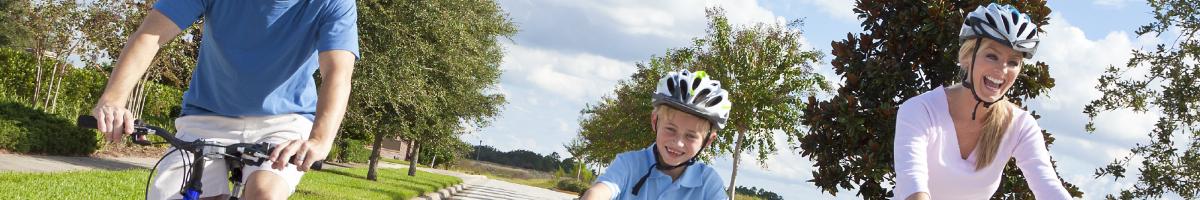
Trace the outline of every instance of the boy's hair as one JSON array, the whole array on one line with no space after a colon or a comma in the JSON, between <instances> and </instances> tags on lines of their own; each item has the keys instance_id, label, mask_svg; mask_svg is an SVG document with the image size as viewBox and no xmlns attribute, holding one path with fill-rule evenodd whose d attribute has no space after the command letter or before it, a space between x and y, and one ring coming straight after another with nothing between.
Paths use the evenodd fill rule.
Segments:
<instances>
[{"instance_id":1,"label":"boy's hair","mask_svg":"<svg viewBox=\"0 0 1200 200\"><path fill-rule=\"evenodd\" d=\"M658 122L662 122L664 121L673 119L676 115L681 113L691 115L690 114L678 109L665 104L660 104L655 106L652 114L659 119L655 122L653 131L657 132ZM703 130L704 135L701 136L707 138L710 133L715 133L714 126L712 122L701 116L694 116L703 120L707 123L694 127L698 130Z\"/></svg>"}]
</instances>

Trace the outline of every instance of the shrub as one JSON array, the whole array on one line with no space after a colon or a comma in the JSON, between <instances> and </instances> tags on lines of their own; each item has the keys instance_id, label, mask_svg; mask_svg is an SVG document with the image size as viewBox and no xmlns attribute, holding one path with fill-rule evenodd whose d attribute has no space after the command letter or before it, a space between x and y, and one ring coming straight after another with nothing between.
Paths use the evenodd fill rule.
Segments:
<instances>
[{"instance_id":1,"label":"shrub","mask_svg":"<svg viewBox=\"0 0 1200 200\"><path fill-rule=\"evenodd\" d=\"M557 189L574 192L581 194L585 192L589 189L590 185L575 179L563 179L558 182L556 186Z\"/></svg>"},{"instance_id":2,"label":"shrub","mask_svg":"<svg viewBox=\"0 0 1200 200\"><path fill-rule=\"evenodd\" d=\"M365 141L348 139L344 141L346 144L341 151L345 151L346 156L345 159L346 162L357 163L368 163L371 152L370 149L366 148L364 144L366 143Z\"/></svg>"},{"instance_id":3,"label":"shrub","mask_svg":"<svg viewBox=\"0 0 1200 200\"><path fill-rule=\"evenodd\" d=\"M72 122L18 103L9 101L1 101L0 106L0 148L8 149L20 153L42 153L56 155L87 155L98 149L100 138L97 133L89 129L79 128Z\"/></svg>"}]
</instances>

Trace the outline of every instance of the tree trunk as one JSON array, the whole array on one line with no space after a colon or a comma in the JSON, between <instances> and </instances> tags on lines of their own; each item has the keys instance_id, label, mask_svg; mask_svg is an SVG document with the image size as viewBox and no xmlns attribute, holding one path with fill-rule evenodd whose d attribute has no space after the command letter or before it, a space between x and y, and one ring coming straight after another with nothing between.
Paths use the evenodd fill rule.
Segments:
<instances>
[{"instance_id":1,"label":"tree trunk","mask_svg":"<svg viewBox=\"0 0 1200 200\"><path fill-rule=\"evenodd\" d=\"M62 81L64 77L68 75L68 68L72 66L70 66L66 59L61 59L59 65L57 65L52 79L52 85L51 89L47 91L49 97L47 101L47 105L49 106L49 110L54 111L56 108L57 100L61 92L63 86ZM77 49L77 45L72 45L67 48L65 52L57 53L55 54L59 55L69 55ZM67 56L60 56L63 57L69 57Z\"/></svg>"},{"instance_id":2,"label":"tree trunk","mask_svg":"<svg viewBox=\"0 0 1200 200\"><path fill-rule=\"evenodd\" d=\"M59 75L57 77L54 84L55 85L54 89L53 94L50 101L50 110L54 110L56 109L57 99L59 96L61 92L63 86L62 85L62 80L63 80L65 76L69 75L67 72L67 68L66 64L62 64L65 65L58 71Z\"/></svg>"},{"instance_id":3,"label":"tree trunk","mask_svg":"<svg viewBox=\"0 0 1200 200\"><path fill-rule=\"evenodd\" d=\"M434 165L435 167L437 157L435 154L431 159L430 164L428 166L431 168L435 168Z\"/></svg>"},{"instance_id":4,"label":"tree trunk","mask_svg":"<svg viewBox=\"0 0 1200 200\"><path fill-rule=\"evenodd\" d=\"M412 142L413 145L410 147L413 148L412 159L412 160L409 167L408 174L410 176L415 176L416 172L416 164L418 160L420 148L419 147L420 144L416 142L415 138Z\"/></svg>"},{"instance_id":5,"label":"tree trunk","mask_svg":"<svg viewBox=\"0 0 1200 200\"><path fill-rule=\"evenodd\" d=\"M41 104L46 110L47 108L47 112L54 113L50 105L53 98L53 91L55 91L55 81L57 78L58 74L61 64L58 64L53 66L48 73L49 77L45 80L47 81L46 93L44 93L44 97L42 100Z\"/></svg>"},{"instance_id":6,"label":"tree trunk","mask_svg":"<svg viewBox=\"0 0 1200 200\"><path fill-rule=\"evenodd\" d=\"M141 114L143 113L144 104L146 100L147 95L146 86L149 75L143 75L143 76L137 85L137 91L133 107L132 105L133 111L135 118L141 118Z\"/></svg>"},{"instance_id":7,"label":"tree trunk","mask_svg":"<svg viewBox=\"0 0 1200 200\"><path fill-rule=\"evenodd\" d=\"M577 165L576 174L576 179L582 179L581 175L582 175L583 164L582 159L576 159L576 167Z\"/></svg>"},{"instance_id":8,"label":"tree trunk","mask_svg":"<svg viewBox=\"0 0 1200 200\"><path fill-rule=\"evenodd\" d=\"M735 195L736 181L739 164L740 156L742 148L742 141L744 136L744 132L739 129L737 136L735 139L735 144L733 152L733 161L732 170L730 178L730 183L728 187L728 196L732 199Z\"/></svg>"},{"instance_id":9,"label":"tree trunk","mask_svg":"<svg viewBox=\"0 0 1200 200\"><path fill-rule=\"evenodd\" d=\"M30 100L30 104L36 108L40 107L38 103L38 100L40 96L41 87L42 83L42 58L40 41L39 40L37 47L33 48L33 53L35 61L35 65L37 72L36 72L34 93L32 98Z\"/></svg>"},{"instance_id":10,"label":"tree trunk","mask_svg":"<svg viewBox=\"0 0 1200 200\"><path fill-rule=\"evenodd\" d=\"M384 136L382 132L378 132L375 137L372 149L372 153L369 159L369 167L367 175L367 179L373 181L377 181L377 168L380 158L380 152L381 146ZM354 148L352 147L346 147L349 148Z\"/></svg>"}]
</instances>

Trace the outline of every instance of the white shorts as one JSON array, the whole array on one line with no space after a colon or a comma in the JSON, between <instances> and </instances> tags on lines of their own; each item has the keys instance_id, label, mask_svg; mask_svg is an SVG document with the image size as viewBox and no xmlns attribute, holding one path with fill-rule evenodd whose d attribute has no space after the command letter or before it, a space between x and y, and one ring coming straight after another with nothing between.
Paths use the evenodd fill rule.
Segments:
<instances>
[{"instance_id":1,"label":"white shorts","mask_svg":"<svg viewBox=\"0 0 1200 200\"><path fill-rule=\"evenodd\" d=\"M313 122L302 115L294 114L284 114L271 116L234 118L219 116L185 116L175 120L177 132L176 137L183 141L192 141L202 138L225 143L254 143L265 142L277 144L292 140L303 139L308 139ZM184 177L189 175L184 169L184 159L193 163L192 154L181 151L175 151L160 161L147 195L147 199L181 199L180 190L183 184ZM225 194L230 194L229 172L224 159L205 159L202 181L202 192L201 197L210 197ZM269 167L273 162L267 161L261 165L266 167L244 165L242 172L243 183L248 183L248 177L255 171L268 171L278 175L286 181L290 193L294 191L304 173L297 170L295 165L288 165L284 170L277 170Z\"/></svg>"}]
</instances>

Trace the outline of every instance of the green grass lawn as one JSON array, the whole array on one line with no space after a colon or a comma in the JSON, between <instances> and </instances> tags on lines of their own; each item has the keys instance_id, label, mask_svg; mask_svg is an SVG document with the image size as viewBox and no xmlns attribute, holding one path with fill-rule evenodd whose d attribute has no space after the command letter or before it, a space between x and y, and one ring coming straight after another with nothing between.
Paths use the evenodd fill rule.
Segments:
<instances>
[{"instance_id":1,"label":"green grass lawn","mask_svg":"<svg viewBox=\"0 0 1200 200\"><path fill-rule=\"evenodd\" d=\"M145 182L149 170L143 169L136 170L108 171L83 171L52 173L24 173L0 172L0 192L0 199L143 199Z\"/></svg>"},{"instance_id":2,"label":"green grass lawn","mask_svg":"<svg viewBox=\"0 0 1200 200\"><path fill-rule=\"evenodd\" d=\"M407 165L411 164L408 161L396 159L386 158L380 158L381 160L385 162L389 162L397 164ZM419 163L418 165L420 165ZM421 166L423 166L422 164Z\"/></svg>"},{"instance_id":3,"label":"green grass lawn","mask_svg":"<svg viewBox=\"0 0 1200 200\"><path fill-rule=\"evenodd\" d=\"M316 200L349 199L409 199L417 196L422 193L461 183L463 181L456 177L418 171L415 177L407 176L407 170L393 169L380 169L377 182L365 180L367 168L353 168L351 169L327 170L306 174L304 179L291 199L309 199Z\"/></svg>"},{"instance_id":4,"label":"green grass lawn","mask_svg":"<svg viewBox=\"0 0 1200 200\"><path fill-rule=\"evenodd\" d=\"M145 169L109 171L99 170L51 173L26 173L0 172L0 195L0 199L141 199L144 195L145 178L150 171ZM365 179L367 169L362 168L326 170L307 173L291 199L319 199L324 200L339 199L408 199L423 193L463 182L456 177L418 171L416 178L407 176L406 170L388 169L380 169L378 182L369 181Z\"/></svg>"}]
</instances>

